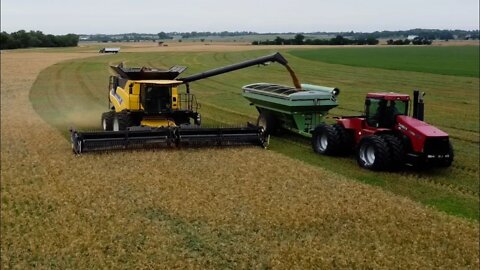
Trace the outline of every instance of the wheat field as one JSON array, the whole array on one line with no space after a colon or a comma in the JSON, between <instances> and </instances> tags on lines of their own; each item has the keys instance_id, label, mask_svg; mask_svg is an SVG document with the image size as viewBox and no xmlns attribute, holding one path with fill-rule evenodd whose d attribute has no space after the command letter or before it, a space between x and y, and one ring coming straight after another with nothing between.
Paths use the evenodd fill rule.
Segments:
<instances>
[{"instance_id":1,"label":"wheat field","mask_svg":"<svg viewBox=\"0 0 480 270\"><path fill-rule=\"evenodd\" d=\"M42 69L69 59L91 57L89 52L1 52L1 269L49 268L72 269L86 268L223 269L289 269L328 268L479 269L478 222L451 216L376 187L349 180L343 176L272 151L254 148L197 149L134 151L74 156L64 135L38 115L31 105L28 92Z\"/></svg>"}]
</instances>

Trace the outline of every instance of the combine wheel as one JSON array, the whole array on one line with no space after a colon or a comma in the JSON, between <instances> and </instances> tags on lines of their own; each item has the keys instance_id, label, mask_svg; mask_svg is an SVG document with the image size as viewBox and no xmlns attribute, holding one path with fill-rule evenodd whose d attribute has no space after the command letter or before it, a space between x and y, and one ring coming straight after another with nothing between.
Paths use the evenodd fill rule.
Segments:
<instances>
[{"instance_id":1,"label":"combine wheel","mask_svg":"<svg viewBox=\"0 0 480 270\"><path fill-rule=\"evenodd\" d=\"M102 114L101 120L102 122L102 127L104 131L109 131L113 130L113 125L115 113L114 111L110 111Z\"/></svg>"},{"instance_id":2,"label":"combine wheel","mask_svg":"<svg viewBox=\"0 0 480 270\"><path fill-rule=\"evenodd\" d=\"M315 128L312 138L312 147L315 152L320 154L329 155L334 155L339 154L341 142L341 138L334 126L327 125L325 124L321 124Z\"/></svg>"},{"instance_id":3,"label":"combine wheel","mask_svg":"<svg viewBox=\"0 0 480 270\"><path fill-rule=\"evenodd\" d=\"M114 114L113 123L113 131L117 131L126 130L128 127L133 126L133 123L131 115L126 111L121 111L123 112L116 113Z\"/></svg>"},{"instance_id":4,"label":"combine wheel","mask_svg":"<svg viewBox=\"0 0 480 270\"><path fill-rule=\"evenodd\" d=\"M364 138L360 141L357 152L357 161L360 166L367 169L376 170L385 170L389 168L391 164L391 156L389 147L387 142L381 137L376 135L372 135Z\"/></svg>"},{"instance_id":5,"label":"combine wheel","mask_svg":"<svg viewBox=\"0 0 480 270\"><path fill-rule=\"evenodd\" d=\"M405 162L404 156L405 158L405 153L403 144L400 138L390 134L383 134L385 135L381 135L381 136L388 145L390 152L391 160L391 164L390 168L394 170L401 168L404 164Z\"/></svg>"},{"instance_id":6,"label":"combine wheel","mask_svg":"<svg viewBox=\"0 0 480 270\"><path fill-rule=\"evenodd\" d=\"M262 111L261 111L259 116L257 120L257 126L259 126L264 127L265 133L266 135L275 134L277 127L277 122L275 116L268 112Z\"/></svg>"},{"instance_id":7,"label":"combine wheel","mask_svg":"<svg viewBox=\"0 0 480 270\"><path fill-rule=\"evenodd\" d=\"M341 125L339 124L334 124L333 127L336 131L339 136L340 140L339 150L339 154L341 154L345 155L351 153L354 146L354 141L353 134L351 133Z\"/></svg>"}]
</instances>

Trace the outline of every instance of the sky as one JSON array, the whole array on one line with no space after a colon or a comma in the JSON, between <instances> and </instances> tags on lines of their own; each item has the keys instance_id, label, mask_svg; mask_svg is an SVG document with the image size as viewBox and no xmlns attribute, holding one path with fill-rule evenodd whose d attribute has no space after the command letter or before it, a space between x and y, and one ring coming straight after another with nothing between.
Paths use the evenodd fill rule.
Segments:
<instances>
[{"instance_id":1,"label":"sky","mask_svg":"<svg viewBox=\"0 0 480 270\"><path fill-rule=\"evenodd\" d=\"M114 34L134 32L142 33L206 31L252 31L261 33L272 32L331 32L344 31L369 32L387 30L406 30L415 28L479 30L479 0L327 0L237 0L233 1L221 0L171 0L167 1L157 0L48 0L44 1L32 0L1 0L1 30L9 33L20 30L37 30L50 34L65 34L69 33L82 34Z\"/></svg>"}]
</instances>

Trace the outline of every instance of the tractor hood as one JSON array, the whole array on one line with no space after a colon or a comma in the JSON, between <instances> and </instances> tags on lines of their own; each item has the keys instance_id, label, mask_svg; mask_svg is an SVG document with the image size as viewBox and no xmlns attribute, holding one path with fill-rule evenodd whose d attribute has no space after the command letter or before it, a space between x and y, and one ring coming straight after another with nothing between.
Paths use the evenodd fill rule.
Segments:
<instances>
[{"instance_id":1,"label":"tractor hood","mask_svg":"<svg viewBox=\"0 0 480 270\"><path fill-rule=\"evenodd\" d=\"M412 134L410 135L417 136L422 135L425 137L448 137L447 133L423 121L416 119L412 117L403 115L397 116L398 127L406 132Z\"/></svg>"}]
</instances>

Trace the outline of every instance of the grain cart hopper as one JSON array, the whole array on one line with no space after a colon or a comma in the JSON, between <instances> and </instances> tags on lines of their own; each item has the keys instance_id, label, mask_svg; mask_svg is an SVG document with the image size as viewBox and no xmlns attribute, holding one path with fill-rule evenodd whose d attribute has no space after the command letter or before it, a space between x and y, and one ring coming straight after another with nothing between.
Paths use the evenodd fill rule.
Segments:
<instances>
[{"instance_id":1,"label":"grain cart hopper","mask_svg":"<svg viewBox=\"0 0 480 270\"><path fill-rule=\"evenodd\" d=\"M209 128L201 127L201 117L198 111L199 106L194 95L190 93L190 83L203 79L252 66L274 62L282 64L290 71L296 87L300 87L296 78L281 53L270 55L223 67L181 78L177 78L187 67L173 66L168 70L163 70L152 68L127 68L120 65L111 67L117 75L110 77L108 89L109 110L102 115L102 123L103 131L83 132L71 129L71 139L73 151L78 154L89 151L131 148L190 145L232 145L253 144L265 147L268 141L263 127L250 124L242 127L218 128ZM180 93L178 86L186 84L186 93Z\"/></svg>"},{"instance_id":2,"label":"grain cart hopper","mask_svg":"<svg viewBox=\"0 0 480 270\"><path fill-rule=\"evenodd\" d=\"M305 84L301 84L300 89L280 85L265 83L257 83L244 86L242 95L254 105L259 113L257 125L264 127L267 134L275 133L280 128L286 129L307 137L311 137L313 131L316 127L324 122L324 118L328 113L329 110L337 106L336 98L340 92L339 88L334 88Z\"/></svg>"},{"instance_id":3,"label":"grain cart hopper","mask_svg":"<svg viewBox=\"0 0 480 270\"><path fill-rule=\"evenodd\" d=\"M441 130L424 122L424 110L423 95L414 90L413 109L412 116L408 116L410 101L410 96L406 94L392 93L368 93L365 100L365 110L364 115L360 116L341 117L337 119L336 124L332 125L321 124L313 131L312 147L316 153L331 155L346 154L355 149L358 163L361 167L374 170L381 170L396 169L405 165L421 168L427 166L434 166L447 167L451 165L454 157L453 148L449 140L449 135Z\"/></svg>"}]
</instances>

